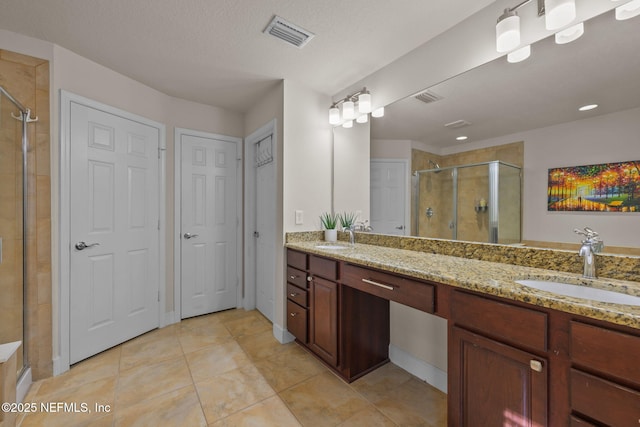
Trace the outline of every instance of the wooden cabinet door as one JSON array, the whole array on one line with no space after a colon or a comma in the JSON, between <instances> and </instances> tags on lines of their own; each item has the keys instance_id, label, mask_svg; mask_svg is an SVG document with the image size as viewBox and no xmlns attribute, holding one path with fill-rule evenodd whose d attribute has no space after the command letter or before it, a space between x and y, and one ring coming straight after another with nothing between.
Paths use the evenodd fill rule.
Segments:
<instances>
[{"instance_id":1,"label":"wooden cabinet door","mask_svg":"<svg viewBox=\"0 0 640 427\"><path fill-rule=\"evenodd\" d=\"M309 335L309 346L320 357L333 366L337 366L338 360L338 287L337 283L322 279L314 276L310 286L309 316L310 314Z\"/></svg>"},{"instance_id":2,"label":"wooden cabinet door","mask_svg":"<svg viewBox=\"0 0 640 427\"><path fill-rule=\"evenodd\" d=\"M457 327L452 327L450 348L449 419L450 425L463 426L497 426L510 425L540 427L547 425L547 380L548 373L547 360Z\"/></svg>"}]
</instances>

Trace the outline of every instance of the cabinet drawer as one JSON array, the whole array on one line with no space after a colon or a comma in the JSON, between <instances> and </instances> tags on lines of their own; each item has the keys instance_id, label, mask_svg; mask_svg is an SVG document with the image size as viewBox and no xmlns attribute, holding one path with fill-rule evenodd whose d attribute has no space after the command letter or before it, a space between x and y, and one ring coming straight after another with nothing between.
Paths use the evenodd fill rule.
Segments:
<instances>
[{"instance_id":1,"label":"cabinet drawer","mask_svg":"<svg viewBox=\"0 0 640 427\"><path fill-rule=\"evenodd\" d=\"M342 280L343 284L368 293L388 300L393 301L430 313L434 313L435 288L433 285L423 282L352 265L346 264L343 268Z\"/></svg>"},{"instance_id":2,"label":"cabinet drawer","mask_svg":"<svg viewBox=\"0 0 640 427\"><path fill-rule=\"evenodd\" d=\"M596 427L595 425L591 423L574 416L570 416L570 422L569 426L572 427Z\"/></svg>"},{"instance_id":3,"label":"cabinet drawer","mask_svg":"<svg viewBox=\"0 0 640 427\"><path fill-rule=\"evenodd\" d=\"M287 283L287 298L290 300L295 302L303 307L308 308L308 295L307 291L291 284L292 283Z\"/></svg>"},{"instance_id":4,"label":"cabinet drawer","mask_svg":"<svg viewBox=\"0 0 640 427\"><path fill-rule=\"evenodd\" d=\"M571 357L573 363L587 367L591 370L595 370L640 385L640 371L637 360L640 350L640 337L578 322L572 320L570 329Z\"/></svg>"},{"instance_id":5,"label":"cabinet drawer","mask_svg":"<svg viewBox=\"0 0 640 427\"><path fill-rule=\"evenodd\" d=\"M630 426L637 425L640 418L640 392L619 385L572 368L570 380L570 393L572 410L607 425L616 426Z\"/></svg>"},{"instance_id":6,"label":"cabinet drawer","mask_svg":"<svg viewBox=\"0 0 640 427\"><path fill-rule=\"evenodd\" d=\"M308 324L307 315L307 309L300 306L290 300L287 300L287 328L290 333L294 335L297 339L303 343L307 343L307 322Z\"/></svg>"},{"instance_id":7,"label":"cabinet drawer","mask_svg":"<svg viewBox=\"0 0 640 427\"><path fill-rule=\"evenodd\" d=\"M452 319L456 324L461 325L469 329L481 331L490 336L505 340L512 344L519 345L542 351L547 351L547 314L533 310L485 298L460 292L453 292L451 308Z\"/></svg>"},{"instance_id":8,"label":"cabinet drawer","mask_svg":"<svg viewBox=\"0 0 640 427\"><path fill-rule=\"evenodd\" d=\"M287 282L291 283L301 288L307 288L308 286L307 280L307 276L305 272L297 269L287 265Z\"/></svg>"},{"instance_id":9,"label":"cabinet drawer","mask_svg":"<svg viewBox=\"0 0 640 427\"><path fill-rule=\"evenodd\" d=\"M329 259L312 255L309 255L309 270L312 274L320 276L330 280L337 280L338 276L338 262L334 260Z\"/></svg>"},{"instance_id":10,"label":"cabinet drawer","mask_svg":"<svg viewBox=\"0 0 640 427\"><path fill-rule=\"evenodd\" d=\"M307 254L293 250L289 249L287 251L287 264L292 266L300 270L307 270Z\"/></svg>"}]
</instances>

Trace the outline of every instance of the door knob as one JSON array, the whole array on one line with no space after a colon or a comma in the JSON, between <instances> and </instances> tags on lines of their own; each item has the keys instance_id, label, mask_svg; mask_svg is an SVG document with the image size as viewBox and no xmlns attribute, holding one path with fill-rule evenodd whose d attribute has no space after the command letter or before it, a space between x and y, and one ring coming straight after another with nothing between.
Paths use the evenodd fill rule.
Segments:
<instances>
[{"instance_id":1,"label":"door knob","mask_svg":"<svg viewBox=\"0 0 640 427\"><path fill-rule=\"evenodd\" d=\"M404 230L404 225L401 225L399 226L394 227L399 230Z\"/></svg>"},{"instance_id":2,"label":"door knob","mask_svg":"<svg viewBox=\"0 0 640 427\"><path fill-rule=\"evenodd\" d=\"M99 243L86 244L84 241L81 241L75 244L75 248L79 251L99 245Z\"/></svg>"},{"instance_id":3,"label":"door knob","mask_svg":"<svg viewBox=\"0 0 640 427\"><path fill-rule=\"evenodd\" d=\"M198 234L185 233L183 237L188 240L189 239L198 237Z\"/></svg>"}]
</instances>

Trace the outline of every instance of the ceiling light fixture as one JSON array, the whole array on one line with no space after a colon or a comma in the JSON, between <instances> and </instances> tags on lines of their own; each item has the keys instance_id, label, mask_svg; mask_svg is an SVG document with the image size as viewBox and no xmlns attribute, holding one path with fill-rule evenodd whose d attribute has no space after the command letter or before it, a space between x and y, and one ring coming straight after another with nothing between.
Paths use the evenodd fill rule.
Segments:
<instances>
[{"instance_id":1,"label":"ceiling light fixture","mask_svg":"<svg viewBox=\"0 0 640 427\"><path fill-rule=\"evenodd\" d=\"M370 93L366 88L348 95L332 104L329 109L329 123L332 125L338 125L342 123L343 127L353 127L353 119L358 123L366 123L368 120L368 114L371 113L372 117L382 117L384 109L383 106L372 112L372 98ZM379 109L382 109L382 115L376 115ZM342 112L339 110L342 106Z\"/></svg>"},{"instance_id":2,"label":"ceiling light fixture","mask_svg":"<svg viewBox=\"0 0 640 427\"><path fill-rule=\"evenodd\" d=\"M512 9L506 8L504 12L498 19L496 26L496 48L498 52L507 52L517 47L520 43L520 18L514 8Z\"/></svg>"},{"instance_id":3,"label":"ceiling light fixture","mask_svg":"<svg viewBox=\"0 0 640 427\"><path fill-rule=\"evenodd\" d=\"M545 25L547 30L556 30L565 26L572 22L576 17L576 7L575 0L545 0Z\"/></svg>"},{"instance_id":4,"label":"ceiling light fixture","mask_svg":"<svg viewBox=\"0 0 640 427\"><path fill-rule=\"evenodd\" d=\"M578 110L581 111L588 111L594 109L598 107L598 104L588 104L590 105L585 105L579 108Z\"/></svg>"},{"instance_id":5,"label":"ceiling light fixture","mask_svg":"<svg viewBox=\"0 0 640 427\"><path fill-rule=\"evenodd\" d=\"M632 18L636 16L640 15L640 0L633 0L623 5L619 6L615 10L615 16L617 20L624 20Z\"/></svg>"},{"instance_id":6,"label":"ceiling light fixture","mask_svg":"<svg viewBox=\"0 0 640 427\"><path fill-rule=\"evenodd\" d=\"M457 139L455 140L461 141L463 141L469 138L466 136L459 136L455 138Z\"/></svg>"},{"instance_id":7,"label":"ceiling light fixture","mask_svg":"<svg viewBox=\"0 0 640 427\"><path fill-rule=\"evenodd\" d=\"M507 55L507 61L510 63L515 63L520 62L530 57L531 51L531 45L527 45L523 47L518 49L511 52Z\"/></svg>"},{"instance_id":8,"label":"ceiling light fixture","mask_svg":"<svg viewBox=\"0 0 640 427\"><path fill-rule=\"evenodd\" d=\"M384 107L380 107L372 111L371 115L373 116L371 117L378 118L383 117L385 112Z\"/></svg>"}]
</instances>

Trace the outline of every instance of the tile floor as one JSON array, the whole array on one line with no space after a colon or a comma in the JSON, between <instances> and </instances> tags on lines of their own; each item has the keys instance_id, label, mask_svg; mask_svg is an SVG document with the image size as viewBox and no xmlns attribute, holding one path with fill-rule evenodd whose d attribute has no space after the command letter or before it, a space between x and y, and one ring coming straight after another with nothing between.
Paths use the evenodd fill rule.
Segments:
<instances>
[{"instance_id":1,"label":"tile floor","mask_svg":"<svg viewBox=\"0 0 640 427\"><path fill-rule=\"evenodd\" d=\"M24 402L37 404L63 402L76 404L78 412L40 412L24 414L18 418L18 426L74 427L135 426L380 426L446 426L446 395L392 364L388 364L349 385L345 383L294 342L282 346L272 337L272 324L256 311L231 310L186 320L178 324L150 332L77 364L65 374L34 383ZM109 406L109 411L96 411L96 405Z\"/></svg>"}]
</instances>

